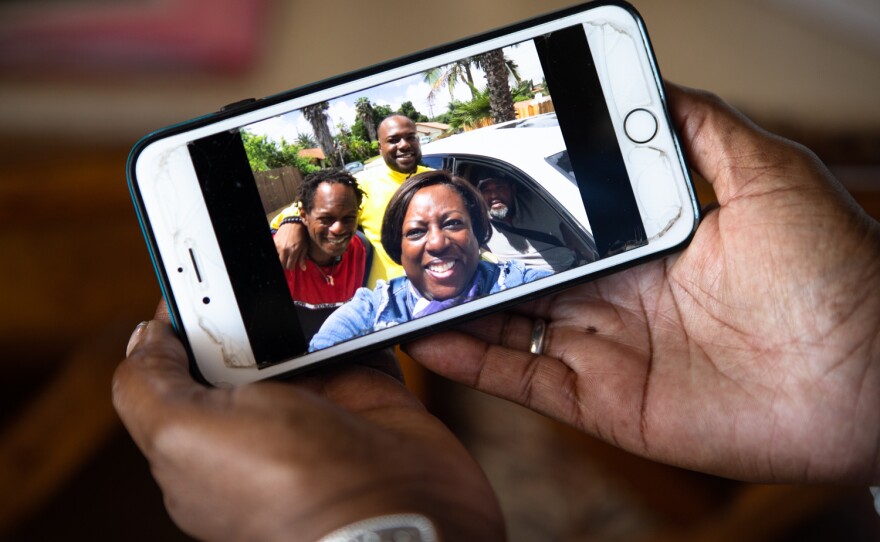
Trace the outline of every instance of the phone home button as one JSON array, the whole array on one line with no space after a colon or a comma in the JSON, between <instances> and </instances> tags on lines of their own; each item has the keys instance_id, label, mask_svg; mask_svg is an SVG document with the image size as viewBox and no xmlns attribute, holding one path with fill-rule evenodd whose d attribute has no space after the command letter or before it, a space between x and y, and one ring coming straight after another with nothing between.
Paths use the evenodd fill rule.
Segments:
<instances>
[{"instance_id":1,"label":"phone home button","mask_svg":"<svg viewBox=\"0 0 880 542\"><path fill-rule=\"evenodd\" d=\"M624 123L624 127L627 137L635 143L640 144L646 143L652 139L656 135L658 126L656 118L650 111L641 108L632 110L626 117Z\"/></svg>"}]
</instances>

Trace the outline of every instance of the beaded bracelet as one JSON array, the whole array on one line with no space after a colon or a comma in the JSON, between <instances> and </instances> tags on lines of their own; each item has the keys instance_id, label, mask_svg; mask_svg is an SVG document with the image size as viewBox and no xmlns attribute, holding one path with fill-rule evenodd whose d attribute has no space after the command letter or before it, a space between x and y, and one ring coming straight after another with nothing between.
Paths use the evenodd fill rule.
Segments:
<instances>
[{"instance_id":1,"label":"beaded bracelet","mask_svg":"<svg viewBox=\"0 0 880 542\"><path fill-rule=\"evenodd\" d=\"M292 216L282 219L282 220L279 226L287 224L297 223L302 224L302 218L299 216Z\"/></svg>"}]
</instances>

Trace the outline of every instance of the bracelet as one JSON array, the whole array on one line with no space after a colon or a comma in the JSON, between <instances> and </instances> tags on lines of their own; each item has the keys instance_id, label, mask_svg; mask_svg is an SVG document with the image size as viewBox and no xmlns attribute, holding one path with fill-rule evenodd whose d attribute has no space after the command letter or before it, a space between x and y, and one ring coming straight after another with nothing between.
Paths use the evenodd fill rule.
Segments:
<instances>
[{"instance_id":1,"label":"bracelet","mask_svg":"<svg viewBox=\"0 0 880 542\"><path fill-rule=\"evenodd\" d=\"M297 223L302 224L302 218L299 216L291 216L283 219L279 225L279 229L281 225Z\"/></svg>"},{"instance_id":2,"label":"bracelet","mask_svg":"<svg viewBox=\"0 0 880 542\"><path fill-rule=\"evenodd\" d=\"M433 524L428 518L420 514L396 514L371 518L345 526L321 538L318 542L396 542L402 540L410 542L438 542L438 536Z\"/></svg>"},{"instance_id":3,"label":"bracelet","mask_svg":"<svg viewBox=\"0 0 880 542\"><path fill-rule=\"evenodd\" d=\"M874 506L876 511L880 516L880 486L869 487L874 499Z\"/></svg>"}]
</instances>

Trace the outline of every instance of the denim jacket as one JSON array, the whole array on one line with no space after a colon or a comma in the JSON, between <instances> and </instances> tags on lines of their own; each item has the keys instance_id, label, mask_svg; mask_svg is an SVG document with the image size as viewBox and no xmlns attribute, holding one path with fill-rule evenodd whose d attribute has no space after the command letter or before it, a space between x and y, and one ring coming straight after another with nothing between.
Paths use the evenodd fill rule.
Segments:
<instances>
[{"instance_id":1,"label":"denim jacket","mask_svg":"<svg viewBox=\"0 0 880 542\"><path fill-rule=\"evenodd\" d=\"M353 298L330 315L310 342L309 351L316 351L362 335L406 322L412 319L412 297L409 293L410 289L410 281L405 277L398 277L386 282L380 280L373 291L363 287L358 289ZM477 279L479 286L479 292L491 294L550 275L549 271L527 268L514 261L501 262L497 264L481 260L477 269Z\"/></svg>"}]
</instances>

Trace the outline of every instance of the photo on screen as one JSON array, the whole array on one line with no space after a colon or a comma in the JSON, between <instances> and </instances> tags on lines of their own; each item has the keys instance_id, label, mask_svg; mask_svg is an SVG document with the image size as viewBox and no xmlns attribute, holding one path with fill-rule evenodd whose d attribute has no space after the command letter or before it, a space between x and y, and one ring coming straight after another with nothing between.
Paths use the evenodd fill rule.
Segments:
<instances>
[{"instance_id":1,"label":"photo on screen","mask_svg":"<svg viewBox=\"0 0 880 542\"><path fill-rule=\"evenodd\" d=\"M272 235L284 236L289 226L307 233L306 267L282 265L304 332L311 337L312 350L456 305L495 291L595 261L599 258L534 42L530 40L317 104L242 128L241 134ZM407 208L396 214L405 224L394 229L405 249L387 251L382 244L383 215L399 184L418 173L431 178L425 183L445 185L419 189L407 202L424 230L436 222L444 239L421 240L432 233L408 228ZM439 206L425 197L434 194L450 206L452 217L433 217L420 210ZM448 174L431 176L430 170L445 170ZM512 277L506 284L498 276ZM330 316L350 301L334 318Z\"/></svg>"},{"instance_id":2,"label":"photo on screen","mask_svg":"<svg viewBox=\"0 0 880 542\"><path fill-rule=\"evenodd\" d=\"M189 149L257 365L263 368L368 334L372 344L385 343L381 330L402 325L408 331L422 317L460 306L487 309L486 296L574 269L647 243L647 237L583 25L575 25L479 55L438 62L436 67L307 106L268 119L189 142Z\"/></svg>"}]
</instances>

